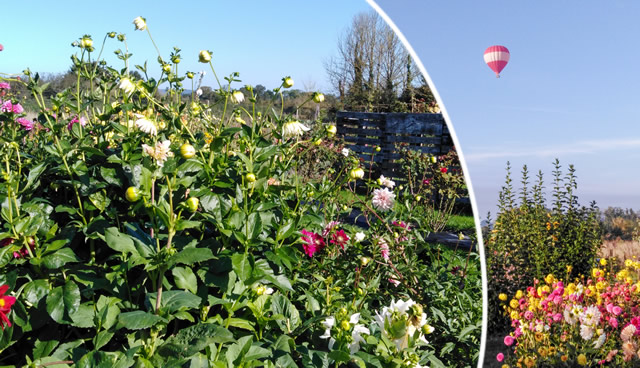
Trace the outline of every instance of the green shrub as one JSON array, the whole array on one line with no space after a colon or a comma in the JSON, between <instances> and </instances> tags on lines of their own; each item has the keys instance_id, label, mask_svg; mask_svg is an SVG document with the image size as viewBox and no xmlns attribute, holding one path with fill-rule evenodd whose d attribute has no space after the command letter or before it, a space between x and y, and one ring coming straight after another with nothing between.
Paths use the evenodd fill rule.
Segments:
<instances>
[{"instance_id":1,"label":"green shrub","mask_svg":"<svg viewBox=\"0 0 640 368\"><path fill-rule=\"evenodd\" d=\"M575 193L577 185L574 167L570 165L567 173L563 178L559 161L555 160L554 166L550 207L548 207L544 189L543 174L539 172L535 184L530 187L529 175L526 164L523 168L520 192L515 192L512 184L510 167L507 163L506 183L499 195L499 211L493 227L489 226L484 234L488 274L489 308L489 320L492 326L508 326L499 305L498 296L502 292L510 295L532 283L534 279L542 279L549 273L556 275L567 275L569 279L582 274L588 273L601 243L601 230L597 208L594 203L587 207L579 205Z\"/></svg>"}]
</instances>

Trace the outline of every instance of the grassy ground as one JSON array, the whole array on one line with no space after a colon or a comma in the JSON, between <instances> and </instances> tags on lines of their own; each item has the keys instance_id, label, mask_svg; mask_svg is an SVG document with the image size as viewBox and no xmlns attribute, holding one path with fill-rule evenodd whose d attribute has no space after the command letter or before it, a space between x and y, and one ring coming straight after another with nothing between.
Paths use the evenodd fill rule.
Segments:
<instances>
[{"instance_id":1,"label":"grassy ground","mask_svg":"<svg viewBox=\"0 0 640 368\"><path fill-rule=\"evenodd\" d=\"M473 216L465 215L453 215L449 220L445 228L448 231L457 232L467 230L475 230L475 224Z\"/></svg>"}]
</instances>

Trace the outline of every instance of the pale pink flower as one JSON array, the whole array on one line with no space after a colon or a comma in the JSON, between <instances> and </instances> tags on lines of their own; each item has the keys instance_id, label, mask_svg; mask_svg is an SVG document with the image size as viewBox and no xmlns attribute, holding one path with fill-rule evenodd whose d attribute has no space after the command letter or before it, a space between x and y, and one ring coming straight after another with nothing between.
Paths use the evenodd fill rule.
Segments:
<instances>
[{"instance_id":1,"label":"pale pink flower","mask_svg":"<svg viewBox=\"0 0 640 368\"><path fill-rule=\"evenodd\" d=\"M381 237L379 237L378 240L378 244L381 250L381 254L383 258L385 261L389 261L389 247L386 241Z\"/></svg>"},{"instance_id":2,"label":"pale pink flower","mask_svg":"<svg viewBox=\"0 0 640 368\"><path fill-rule=\"evenodd\" d=\"M400 281L397 280L392 278L389 278L388 281L396 287L400 284Z\"/></svg>"},{"instance_id":3,"label":"pale pink flower","mask_svg":"<svg viewBox=\"0 0 640 368\"><path fill-rule=\"evenodd\" d=\"M629 341L634 335L637 329L633 324L630 324L623 328L620 334L622 341Z\"/></svg>"},{"instance_id":4,"label":"pale pink flower","mask_svg":"<svg viewBox=\"0 0 640 368\"><path fill-rule=\"evenodd\" d=\"M157 161L158 166L162 167L167 158L173 156L173 154L170 150L170 146L171 142L168 140L161 142L157 142L155 147L153 147L143 144L142 147L145 153L146 153Z\"/></svg>"},{"instance_id":5,"label":"pale pink flower","mask_svg":"<svg viewBox=\"0 0 640 368\"><path fill-rule=\"evenodd\" d=\"M389 210L393 207L395 199L395 194L387 188L381 189L375 189L373 193L372 203L375 208L379 210L385 211Z\"/></svg>"}]
</instances>

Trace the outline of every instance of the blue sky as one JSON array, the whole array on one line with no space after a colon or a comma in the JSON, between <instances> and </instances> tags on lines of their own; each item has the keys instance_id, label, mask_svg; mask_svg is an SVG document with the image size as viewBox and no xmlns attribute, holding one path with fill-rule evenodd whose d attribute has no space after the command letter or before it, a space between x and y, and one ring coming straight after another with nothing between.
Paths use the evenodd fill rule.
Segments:
<instances>
[{"instance_id":1,"label":"blue sky","mask_svg":"<svg viewBox=\"0 0 640 368\"><path fill-rule=\"evenodd\" d=\"M510 160L517 183L523 163L527 164L531 173L543 170L549 189L553 160L557 157L565 168L572 163L577 170L579 202L586 205L594 199L602 209L611 206L640 209L640 171L637 164L640 158L640 53L638 39L640 32L640 1L544 1L528 2L498 1L470 1L376 0L377 4L387 13L407 39L424 65L440 96L456 133L469 170L481 219L490 211L495 215L498 193L504 182L506 162ZM483 61L483 51L494 43L509 47L511 59L499 80Z\"/></svg>"},{"instance_id":2,"label":"blue sky","mask_svg":"<svg viewBox=\"0 0 640 368\"><path fill-rule=\"evenodd\" d=\"M152 35L166 60L175 45L182 49L181 71L201 71L204 65L197 62L198 52L202 49L212 50L215 69L220 78L238 70L244 84L262 84L269 88L276 88L284 76L291 75L296 82L295 89L315 84L315 89L325 90L329 87L322 62L333 55L339 34L349 25L353 16L361 11L372 9L364 0L343 2L338 0L315 2L290 0L269 1L247 0L242 2L220 1L130 1L114 0L102 3L72 0L57 3L41 0L22 2L14 1L3 4L0 34L0 43L6 48L0 54L0 73L18 73L29 66L32 71L59 73L70 69L70 55L79 50L70 44L85 34L92 35L95 47L99 49L105 34L112 31L126 34L129 49L133 54L133 64L143 64L145 60L155 67L157 54L146 33L134 30L133 19L138 16L145 17ZM107 40L108 62L120 68L124 64L113 56L112 51L123 46L115 40ZM204 85L214 85L214 80L209 69Z\"/></svg>"}]
</instances>

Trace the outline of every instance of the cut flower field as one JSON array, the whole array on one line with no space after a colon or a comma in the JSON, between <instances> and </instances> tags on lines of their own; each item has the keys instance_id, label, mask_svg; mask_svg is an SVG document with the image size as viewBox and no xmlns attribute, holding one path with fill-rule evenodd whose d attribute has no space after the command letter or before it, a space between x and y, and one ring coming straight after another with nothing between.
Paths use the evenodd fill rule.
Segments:
<instances>
[{"instance_id":1,"label":"cut flower field","mask_svg":"<svg viewBox=\"0 0 640 368\"><path fill-rule=\"evenodd\" d=\"M284 112L284 90L294 87L294 78L285 75L270 101L259 101L252 86L242 84L237 71L220 80L214 67L215 53L204 49L195 56L215 77L218 85L211 105L199 100L199 73L180 71L181 53L176 47L166 56L158 49L157 80L150 65L130 65L127 37L151 36L146 18L135 18L133 36L109 31L98 48L89 34L73 42L78 51L72 58L76 85L51 96L38 74L27 69L20 75L0 74L2 179L0 187L0 365L74 367L332 367L349 366L372 367L476 366L481 328L481 262L476 252L455 250L424 242L423 235L431 231L430 214L444 212L431 200L437 192L455 199L463 181L462 173L448 171L458 157L454 155L420 157L430 181L401 184L363 170L361 160L344 148L331 121L301 121ZM343 221L356 208L370 226L365 229ZM121 67L108 66L102 56L114 43ZM18 90L25 89L38 106L26 112ZM315 91L301 103L323 105L325 95ZM185 94L184 84L191 84L192 94Z\"/></svg>"}]
</instances>

